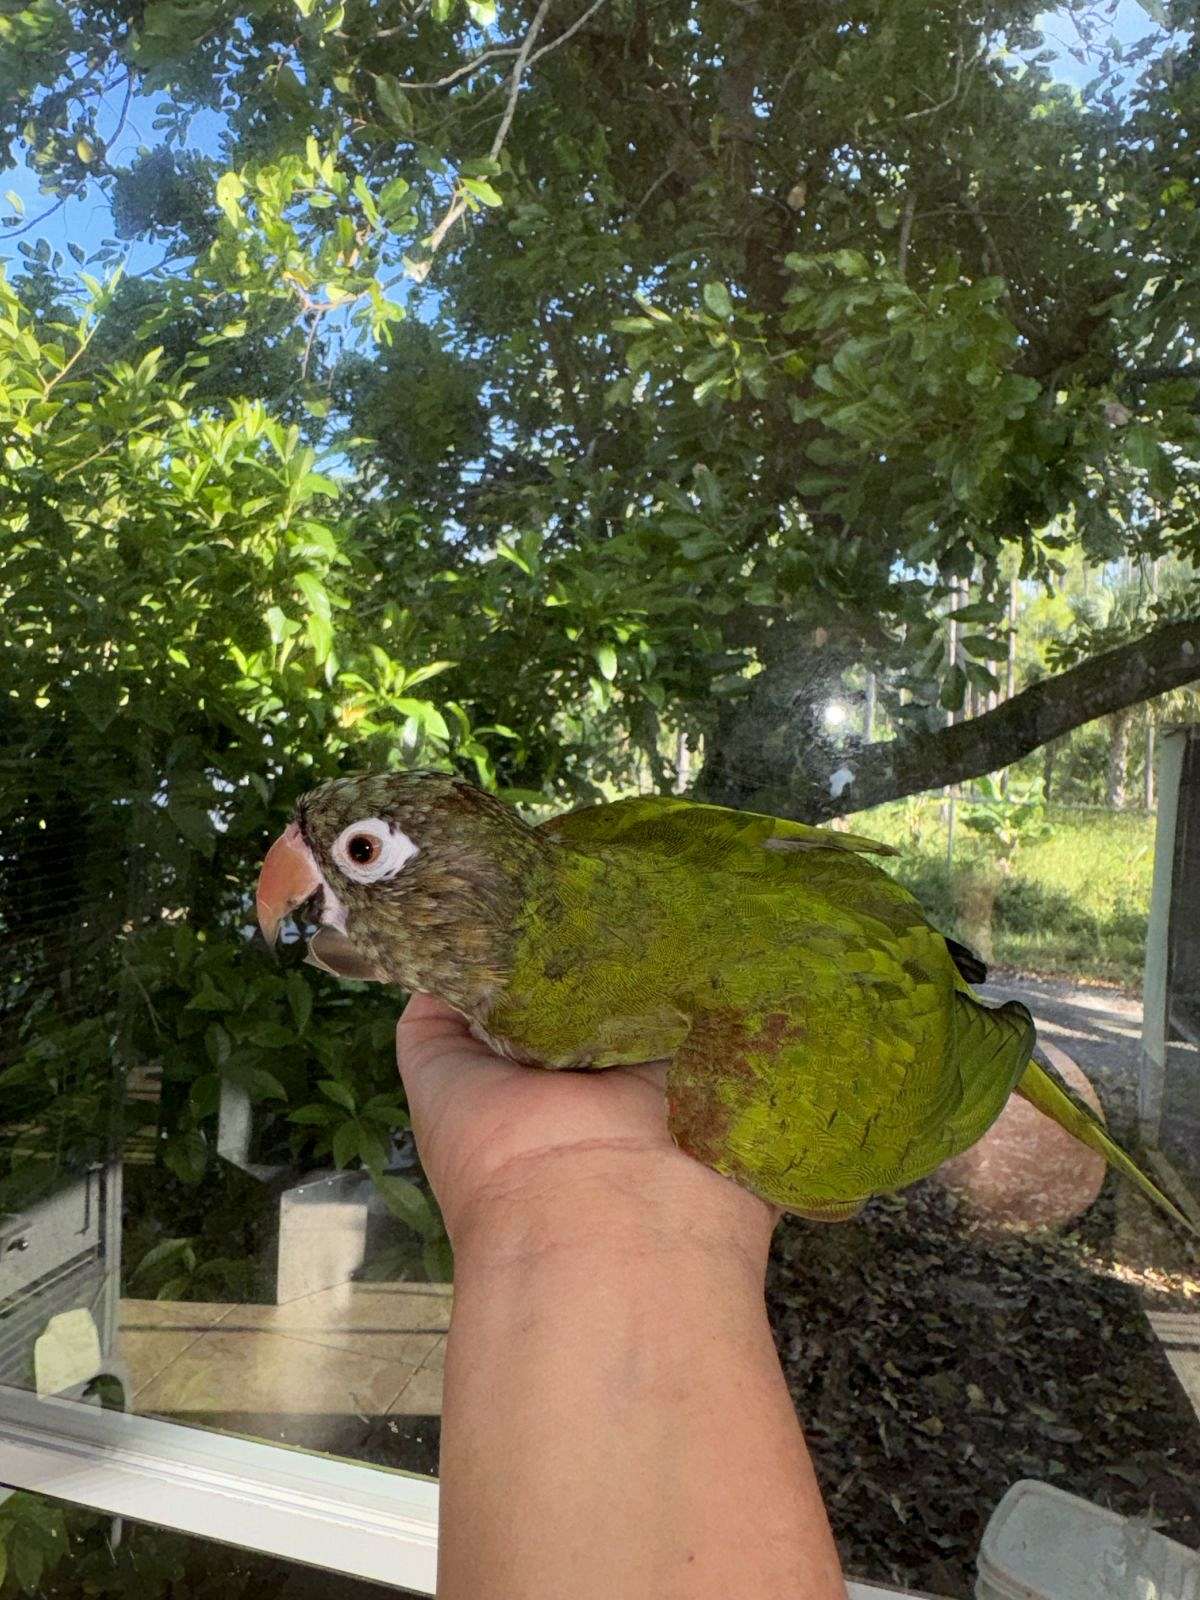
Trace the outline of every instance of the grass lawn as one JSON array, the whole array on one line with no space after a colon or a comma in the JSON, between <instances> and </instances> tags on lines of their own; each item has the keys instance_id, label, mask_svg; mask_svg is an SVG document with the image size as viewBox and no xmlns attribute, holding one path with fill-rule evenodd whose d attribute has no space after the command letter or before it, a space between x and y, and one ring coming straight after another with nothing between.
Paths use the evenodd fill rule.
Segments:
<instances>
[{"instance_id":1,"label":"grass lawn","mask_svg":"<svg viewBox=\"0 0 1200 1600\"><path fill-rule=\"evenodd\" d=\"M1052 829L1045 839L1020 848L1009 876L999 875L981 838L961 826L961 812L955 832L953 872L947 866L947 832L940 797L922 796L881 806L847 818L850 828L899 847L901 858L883 864L920 899L933 922L994 962L1035 973L1114 982L1140 990L1153 862L1155 820L1142 814L1051 807L1047 815Z\"/></svg>"}]
</instances>

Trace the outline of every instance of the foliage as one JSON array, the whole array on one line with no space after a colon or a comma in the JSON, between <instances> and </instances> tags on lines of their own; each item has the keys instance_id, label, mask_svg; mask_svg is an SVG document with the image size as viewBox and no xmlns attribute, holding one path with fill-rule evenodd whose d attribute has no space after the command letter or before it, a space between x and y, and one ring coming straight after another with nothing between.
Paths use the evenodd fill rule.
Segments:
<instances>
[{"instance_id":1,"label":"foliage","mask_svg":"<svg viewBox=\"0 0 1200 1600\"><path fill-rule=\"evenodd\" d=\"M0 1594L20 1594L36 1597L41 1593L44 1575L52 1572L67 1553L66 1525L63 1511L53 1502L31 1494L15 1493L0 1503Z\"/></svg>"},{"instance_id":2,"label":"foliage","mask_svg":"<svg viewBox=\"0 0 1200 1600\"><path fill-rule=\"evenodd\" d=\"M381 1169L387 1133L407 1125L390 1052L395 1001L384 995L351 996L306 969L272 967L238 938L249 921L249 889L266 840L283 823L296 791L344 766L447 759L464 749L486 770L488 754L459 708L450 723L420 689L448 663L397 652L420 648L406 611L391 598L362 615L344 597L373 587L368 534L328 515L341 491L297 434L257 403L233 398L220 408L195 405L186 373L165 371L154 350L137 363L88 361L93 339L115 290L93 281L76 315L38 318L0 281L0 385L8 446L0 462L0 513L7 553L0 585L0 720L5 740L0 825L11 844L0 865L0 929L13 951L0 997L7 1032L0 1076L7 1109L0 1145L9 1172L50 1150L68 1167L102 1147L121 1100L112 1057L162 1066L157 1156L178 1178L196 1182L206 1169L221 1082L238 1085L262 1106L263 1147L299 1162L322 1156ZM354 1109L325 1127L311 1119L320 1078L353 1083ZM31 1150L20 1128L33 1123L51 1140Z\"/></svg>"},{"instance_id":3,"label":"foliage","mask_svg":"<svg viewBox=\"0 0 1200 1600\"><path fill-rule=\"evenodd\" d=\"M1051 806L1046 811L1048 830L1041 839L1023 845L1013 871L998 882L990 903L992 960L1024 971L1115 982L1137 989L1142 981L1153 862L1154 821L1143 814L1112 814L1096 810ZM969 832L956 834L953 873L946 863L946 822L937 805L929 805L914 838L906 822L905 802L896 802L853 817L854 829L898 846L902 855L886 867L919 898L933 925L970 943L979 931L962 920L972 902L959 891L963 880L990 865L981 840Z\"/></svg>"},{"instance_id":4,"label":"foliage","mask_svg":"<svg viewBox=\"0 0 1200 1600\"><path fill-rule=\"evenodd\" d=\"M61 1509L55 1502L22 1493L0 1506L0 1561L6 1548L10 1554L7 1580L0 1572L0 1596L12 1600L21 1595L37 1596L37 1600L79 1600L80 1595L114 1600L240 1600L253 1594L279 1592L291 1569L279 1561L166 1530L125 1523L119 1543L112 1540L113 1519L75 1508ZM37 1576L22 1586L14 1550L30 1548L24 1537L32 1532L43 1557ZM32 1578L36 1562L24 1557L26 1579ZM20 1544L14 1535L18 1528L24 1531ZM70 1562L60 1561L69 1548Z\"/></svg>"},{"instance_id":5,"label":"foliage","mask_svg":"<svg viewBox=\"0 0 1200 1600\"><path fill-rule=\"evenodd\" d=\"M4 23L11 51L5 125L55 198L104 197L120 234L168 242L169 264L144 280L157 298L131 333L181 349L191 338L222 363L248 342L242 389L272 372L278 401L304 402L308 426L355 461L362 525L395 527L414 498L427 522L417 582L462 665L450 690L477 725L513 728L507 782L574 797L654 745L659 718L706 733L715 752L738 714L761 720L780 661L807 654L804 695L819 702L856 662L877 669L881 703L898 723L932 727L971 690L991 689L1005 648L1002 568L1049 581L1072 550L1100 562L1125 553L1196 555L1195 376L1187 362L1196 281L1191 149L1175 137L1195 109L1191 12L1123 47L1089 5L1071 8L1081 55L1096 71L1082 95L1053 80L1032 5L962 8L877 0L835 13L613 0L545 16L526 2L379 12L360 0L245 7L163 0L135 8L76 4L24 8ZM974 577L964 662L949 661L940 614L964 578ZM479 581L494 552L528 548L541 551L521 582ZM128 107L154 112L155 145L129 149ZM221 122L219 154L192 127L198 111ZM459 653L468 607L478 659Z\"/></svg>"},{"instance_id":6,"label":"foliage","mask_svg":"<svg viewBox=\"0 0 1200 1600\"><path fill-rule=\"evenodd\" d=\"M981 836L1003 875L1011 875L1018 850L1050 835L1042 797L1031 788L1019 791L1013 785L1006 794L994 780L984 777L975 787L978 798L967 806L963 819L964 826Z\"/></svg>"}]
</instances>

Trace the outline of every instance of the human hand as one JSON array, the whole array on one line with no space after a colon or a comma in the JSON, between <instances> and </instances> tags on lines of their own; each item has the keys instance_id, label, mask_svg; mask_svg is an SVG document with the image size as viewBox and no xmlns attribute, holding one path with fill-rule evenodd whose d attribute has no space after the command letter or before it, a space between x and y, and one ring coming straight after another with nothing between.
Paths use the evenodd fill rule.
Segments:
<instances>
[{"instance_id":1,"label":"human hand","mask_svg":"<svg viewBox=\"0 0 1200 1600\"><path fill-rule=\"evenodd\" d=\"M537 1216L538 1244L544 1243L547 1217L563 1234L601 1227L615 1206L637 1206L643 1221L662 1228L686 1227L693 1236L707 1226L757 1248L783 1212L694 1160L675 1145L668 1130L665 1091L666 1061L592 1071L547 1071L514 1064L472 1036L462 1015L429 994L411 998L397 1028L397 1053L419 1152L457 1251L471 1232L486 1235L504 1221Z\"/></svg>"}]
</instances>

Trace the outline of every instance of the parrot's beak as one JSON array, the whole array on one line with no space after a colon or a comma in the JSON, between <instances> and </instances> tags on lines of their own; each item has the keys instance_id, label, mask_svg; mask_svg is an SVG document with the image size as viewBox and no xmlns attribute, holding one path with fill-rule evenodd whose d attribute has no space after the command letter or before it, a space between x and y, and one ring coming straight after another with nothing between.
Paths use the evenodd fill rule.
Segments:
<instances>
[{"instance_id":1,"label":"parrot's beak","mask_svg":"<svg viewBox=\"0 0 1200 1600\"><path fill-rule=\"evenodd\" d=\"M256 903L258 922L268 946L274 946L281 922L295 909L306 901L322 883L321 874L310 852L304 843L297 824L293 821L271 847L264 861L257 884Z\"/></svg>"}]
</instances>

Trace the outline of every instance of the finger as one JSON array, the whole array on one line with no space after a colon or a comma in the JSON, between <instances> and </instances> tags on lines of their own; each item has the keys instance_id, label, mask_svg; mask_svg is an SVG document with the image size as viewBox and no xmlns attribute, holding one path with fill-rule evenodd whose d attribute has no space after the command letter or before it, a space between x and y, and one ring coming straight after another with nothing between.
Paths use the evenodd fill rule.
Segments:
<instances>
[{"instance_id":1,"label":"finger","mask_svg":"<svg viewBox=\"0 0 1200 1600\"><path fill-rule=\"evenodd\" d=\"M411 1104L416 1100L433 1110L455 1088L462 1090L462 1070L501 1069L505 1066L487 1045L472 1035L465 1019L443 1001L427 994L417 994L411 998L397 1025L396 1040L398 1066Z\"/></svg>"},{"instance_id":2,"label":"finger","mask_svg":"<svg viewBox=\"0 0 1200 1600\"><path fill-rule=\"evenodd\" d=\"M397 1025L397 1050L402 1072L409 1063L425 1068L433 1058L452 1052L486 1059L492 1055L489 1047L473 1035L465 1018L441 999L427 994L415 994L411 998Z\"/></svg>"}]
</instances>

